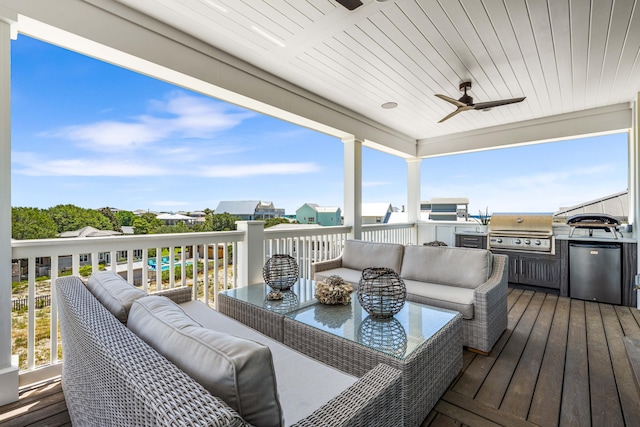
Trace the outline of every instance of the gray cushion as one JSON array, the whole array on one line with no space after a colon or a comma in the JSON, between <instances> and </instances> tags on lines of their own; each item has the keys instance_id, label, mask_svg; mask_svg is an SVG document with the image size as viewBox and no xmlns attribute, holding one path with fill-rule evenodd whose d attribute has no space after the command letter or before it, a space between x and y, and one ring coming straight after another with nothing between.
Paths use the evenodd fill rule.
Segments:
<instances>
[{"instance_id":1,"label":"gray cushion","mask_svg":"<svg viewBox=\"0 0 640 427\"><path fill-rule=\"evenodd\" d=\"M461 313L464 319L474 319L474 290L466 288L408 280L404 280L407 291L407 300L427 305L457 311Z\"/></svg>"},{"instance_id":2,"label":"gray cushion","mask_svg":"<svg viewBox=\"0 0 640 427\"><path fill-rule=\"evenodd\" d=\"M147 295L144 291L136 288L116 273L111 271L100 271L92 274L85 285L101 304L123 323L127 323L128 314L132 304L136 300Z\"/></svg>"},{"instance_id":3,"label":"gray cushion","mask_svg":"<svg viewBox=\"0 0 640 427\"><path fill-rule=\"evenodd\" d=\"M463 248L419 246L413 245L405 248L401 272L401 278L406 279L455 286L474 289L486 282L491 275L492 265L492 253L487 250Z\"/></svg>"},{"instance_id":4,"label":"gray cushion","mask_svg":"<svg viewBox=\"0 0 640 427\"><path fill-rule=\"evenodd\" d=\"M289 426L312 414L316 410L357 381L356 377L349 375L306 356L275 340L271 339L251 328L210 308L200 301L190 301L180 305L188 315L207 328L218 331L223 331L241 337L257 341L266 345L271 349L277 380L278 391L286 425Z\"/></svg>"},{"instance_id":5,"label":"gray cushion","mask_svg":"<svg viewBox=\"0 0 640 427\"><path fill-rule=\"evenodd\" d=\"M342 267L361 271L370 267L384 267L393 269L396 272L400 272L404 250L404 246L399 244L369 242L357 240L347 240L344 246L342 256Z\"/></svg>"},{"instance_id":6,"label":"gray cushion","mask_svg":"<svg viewBox=\"0 0 640 427\"><path fill-rule=\"evenodd\" d=\"M256 426L281 426L284 421L278 397L276 381L270 348L257 342L204 328L190 317L176 304L167 298L158 296L149 296L138 300L132 305L127 326L141 338L203 386L213 395L221 398L241 415L248 422Z\"/></svg>"}]
</instances>

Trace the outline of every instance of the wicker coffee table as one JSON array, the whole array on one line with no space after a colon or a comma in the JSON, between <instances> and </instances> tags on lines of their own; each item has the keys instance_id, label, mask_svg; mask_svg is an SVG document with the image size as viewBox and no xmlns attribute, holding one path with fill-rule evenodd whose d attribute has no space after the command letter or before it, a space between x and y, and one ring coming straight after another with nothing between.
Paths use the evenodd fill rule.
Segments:
<instances>
[{"instance_id":1,"label":"wicker coffee table","mask_svg":"<svg viewBox=\"0 0 640 427\"><path fill-rule=\"evenodd\" d=\"M382 321L371 318L361 307L354 292L350 305L320 305L314 297L314 282L310 280L300 280L293 286L291 295L281 302L267 301L266 296L270 289L265 283L223 291L218 296L218 311L239 321L309 356L350 374L360 377L381 362L402 370L402 399L404 426L419 426L462 368L462 334L461 315L456 312L409 302L391 319Z\"/></svg>"},{"instance_id":2,"label":"wicker coffee table","mask_svg":"<svg viewBox=\"0 0 640 427\"><path fill-rule=\"evenodd\" d=\"M284 315L299 308L318 303L314 296L314 282L310 280L299 279L289 291L284 293L284 298L280 301L270 301L265 298L271 289L264 283L222 291L218 295L218 311L276 340L283 342Z\"/></svg>"},{"instance_id":3,"label":"wicker coffee table","mask_svg":"<svg viewBox=\"0 0 640 427\"><path fill-rule=\"evenodd\" d=\"M385 363L402 371L402 405L405 426L419 426L423 421L461 369L463 352L461 315L457 312L406 302L401 311L389 320L377 320L370 317L361 307L357 298L352 298L352 304L335 306L316 304L301 308L286 315L284 321L284 344L343 371L359 377L379 363Z\"/></svg>"}]
</instances>

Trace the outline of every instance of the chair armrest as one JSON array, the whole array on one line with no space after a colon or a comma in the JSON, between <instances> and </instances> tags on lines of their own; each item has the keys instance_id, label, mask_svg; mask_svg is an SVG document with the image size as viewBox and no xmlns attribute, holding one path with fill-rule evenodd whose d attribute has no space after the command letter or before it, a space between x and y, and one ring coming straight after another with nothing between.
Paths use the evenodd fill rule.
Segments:
<instances>
[{"instance_id":1,"label":"chair armrest","mask_svg":"<svg viewBox=\"0 0 640 427\"><path fill-rule=\"evenodd\" d=\"M311 278L316 274L315 273L332 269L339 268L342 266L342 256L329 260L312 263L311 268Z\"/></svg>"},{"instance_id":2,"label":"chair armrest","mask_svg":"<svg viewBox=\"0 0 640 427\"><path fill-rule=\"evenodd\" d=\"M401 371L384 364L379 364L360 378L357 382L308 416L292 426L299 427L325 426L329 427L338 426L353 427L370 425L394 427L402 424L401 387Z\"/></svg>"},{"instance_id":3,"label":"chair armrest","mask_svg":"<svg viewBox=\"0 0 640 427\"><path fill-rule=\"evenodd\" d=\"M507 262L508 258L507 255L493 254L493 268L492 273L487 281L474 290L474 317L483 320L489 320L489 318L496 318L503 315L506 316L507 308L506 300L508 293L508 266Z\"/></svg>"},{"instance_id":4,"label":"chair armrest","mask_svg":"<svg viewBox=\"0 0 640 427\"><path fill-rule=\"evenodd\" d=\"M192 299L192 286L182 286L180 287L157 291L149 294L152 295L165 296L173 301L177 304L179 304L193 300Z\"/></svg>"}]
</instances>

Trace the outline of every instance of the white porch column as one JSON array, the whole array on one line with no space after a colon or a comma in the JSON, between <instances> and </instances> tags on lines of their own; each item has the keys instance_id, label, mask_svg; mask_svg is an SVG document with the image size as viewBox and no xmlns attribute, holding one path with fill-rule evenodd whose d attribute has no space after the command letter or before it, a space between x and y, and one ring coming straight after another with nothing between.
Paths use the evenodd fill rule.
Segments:
<instances>
[{"instance_id":1,"label":"white porch column","mask_svg":"<svg viewBox=\"0 0 640 427\"><path fill-rule=\"evenodd\" d=\"M420 218L420 212L421 190L420 182L421 176L421 170L420 170L422 159L418 158L411 159L407 159L408 170L407 179L407 216L408 222L417 222Z\"/></svg>"},{"instance_id":2,"label":"white porch column","mask_svg":"<svg viewBox=\"0 0 640 427\"><path fill-rule=\"evenodd\" d=\"M348 238L355 239L360 239L362 231L362 141L355 138L342 139L344 146L344 225L351 226L351 232Z\"/></svg>"},{"instance_id":3,"label":"white porch column","mask_svg":"<svg viewBox=\"0 0 640 427\"><path fill-rule=\"evenodd\" d=\"M17 20L17 15L4 9L0 8L0 406L18 400L18 374L17 357L12 364L11 314L11 259L12 255L11 242L11 160L10 93L11 89L10 80L10 43L12 32L12 26Z\"/></svg>"},{"instance_id":4,"label":"white porch column","mask_svg":"<svg viewBox=\"0 0 640 427\"><path fill-rule=\"evenodd\" d=\"M253 284L263 282L262 271L264 263L264 221L237 221L237 230L245 232L243 241L238 243L238 253L233 256L237 256L238 274L237 282L239 287L247 286Z\"/></svg>"},{"instance_id":5,"label":"white porch column","mask_svg":"<svg viewBox=\"0 0 640 427\"><path fill-rule=\"evenodd\" d=\"M628 135L629 141L628 155L629 159L628 173L629 199L629 221L633 223L632 236L637 239L640 234L638 228L640 225L640 154L640 93L637 93L636 100L633 104L633 127ZM636 305L640 310L640 291L636 291ZM640 257L637 258L637 271L640 272ZM636 281L640 275L636 275Z\"/></svg>"}]
</instances>

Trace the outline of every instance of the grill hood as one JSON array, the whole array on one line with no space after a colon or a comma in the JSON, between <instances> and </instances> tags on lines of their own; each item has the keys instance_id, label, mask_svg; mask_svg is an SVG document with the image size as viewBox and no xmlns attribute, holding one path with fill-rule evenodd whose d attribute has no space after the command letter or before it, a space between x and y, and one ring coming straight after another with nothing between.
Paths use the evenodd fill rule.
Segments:
<instances>
[{"instance_id":1,"label":"grill hood","mask_svg":"<svg viewBox=\"0 0 640 427\"><path fill-rule=\"evenodd\" d=\"M489 226L489 232L493 234L505 233L512 234L543 234L552 235L552 229L553 215L550 213L495 213L491 215Z\"/></svg>"}]
</instances>

